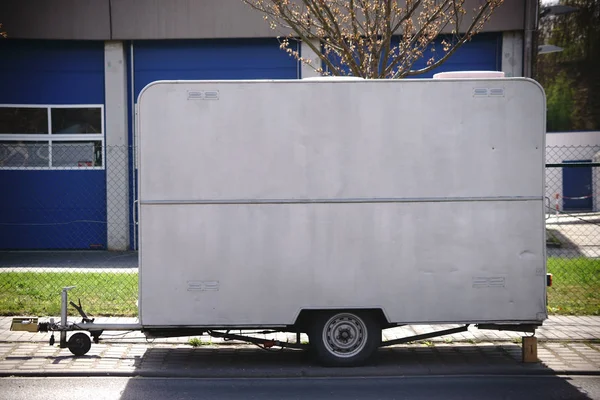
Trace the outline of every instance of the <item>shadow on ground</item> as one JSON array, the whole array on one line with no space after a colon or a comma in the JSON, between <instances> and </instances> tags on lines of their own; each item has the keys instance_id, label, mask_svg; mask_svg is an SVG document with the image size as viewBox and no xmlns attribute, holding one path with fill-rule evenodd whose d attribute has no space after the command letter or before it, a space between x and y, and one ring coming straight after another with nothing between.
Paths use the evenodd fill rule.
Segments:
<instances>
[{"instance_id":1,"label":"shadow on ground","mask_svg":"<svg viewBox=\"0 0 600 400\"><path fill-rule=\"evenodd\" d=\"M584 254L579 250L579 246L567 237L564 233L557 229L546 228L547 236L547 246L551 249L556 253L560 253L562 251L568 252L570 257L574 257L583 256Z\"/></svg>"},{"instance_id":2,"label":"shadow on ground","mask_svg":"<svg viewBox=\"0 0 600 400\"><path fill-rule=\"evenodd\" d=\"M285 379L178 379L158 378L150 379L136 378L128 380L125 387L119 394L119 400L154 398L176 398L182 400L190 400L200 398L231 399L254 399L277 400L285 398L342 400L353 399L433 399L455 400L476 399L528 400L533 399L591 399L585 392L595 392L595 384L583 381L579 378L528 376L415 376L411 377L378 377L351 379L337 378L321 379L317 378Z\"/></svg>"},{"instance_id":3,"label":"shadow on ground","mask_svg":"<svg viewBox=\"0 0 600 400\"><path fill-rule=\"evenodd\" d=\"M541 363L525 364L521 362L521 347L515 344L503 344L501 345L456 345L428 347L422 346L397 347L380 349L368 365L354 368L325 368L316 363L310 352L298 350L271 351L249 348L189 348L185 347L169 348L150 348L141 356L135 356L135 374L146 376L225 377L257 377L342 376L386 376L435 374L529 373L548 374L553 372Z\"/></svg>"},{"instance_id":4,"label":"shadow on ground","mask_svg":"<svg viewBox=\"0 0 600 400\"><path fill-rule=\"evenodd\" d=\"M556 376L556 372L541 363L525 364L520 362L521 346L508 344L502 345L411 347L380 349L368 366L352 368L323 368L315 363L308 352L302 351L265 352L253 349L246 349L166 348L152 348L136 360L136 373L153 379L130 379L121 394L120 400L140 398L170 396L175 392L180 399L191 399L199 393L210 398L253 398L278 399L292 396L296 398L361 399L384 398L504 399L556 398L589 399L584 389L580 389L572 379ZM185 379L169 380L170 375L185 378L210 378L206 379ZM144 369L155 373L144 374ZM162 365L158 372L156 365Z\"/></svg>"}]
</instances>

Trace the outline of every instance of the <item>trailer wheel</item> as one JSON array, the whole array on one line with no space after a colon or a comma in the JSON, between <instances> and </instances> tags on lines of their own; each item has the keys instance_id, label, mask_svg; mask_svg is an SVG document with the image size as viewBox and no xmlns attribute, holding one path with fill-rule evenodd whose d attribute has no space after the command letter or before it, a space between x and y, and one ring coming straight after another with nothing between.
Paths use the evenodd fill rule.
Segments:
<instances>
[{"instance_id":1,"label":"trailer wheel","mask_svg":"<svg viewBox=\"0 0 600 400\"><path fill-rule=\"evenodd\" d=\"M86 354L90 350L91 346L91 340L89 336L84 333L80 332L72 335L69 339L67 343L68 348L73 355L78 356L82 356Z\"/></svg>"},{"instance_id":2,"label":"trailer wheel","mask_svg":"<svg viewBox=\"0 0 600 400\"><path fill-rule=\"evenodd\" d=\"M313 327L310 337L311 345L319 362L326 366L355 366L363 364L372 356L379 346L381 341L381 326L371 313L365 312L345 312L331 312L318 314L314 320Z\"/></svg>"}]
</instances>

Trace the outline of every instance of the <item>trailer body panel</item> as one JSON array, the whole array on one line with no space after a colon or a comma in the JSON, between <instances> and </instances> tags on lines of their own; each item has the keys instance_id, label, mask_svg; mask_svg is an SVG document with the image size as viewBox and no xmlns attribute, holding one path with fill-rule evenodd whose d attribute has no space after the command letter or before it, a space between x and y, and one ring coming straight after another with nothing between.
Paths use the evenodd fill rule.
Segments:
<instances>
[{"instance_id":1,"label":"trailer body panel","mask_svg":"<svg viewBox=\"0 0 600 400\"><path fill-rule=\"evenodd\" d=\"M545 97L539 85L528 79L450 79L444 80L284 81L179 81L154 83L145 89L139 98L140 318L142 326L287 326L293 324L302 309L381 309L390 323L539 323L546 318L546 286L544 208Z\"/></svg>"}]
</instances>

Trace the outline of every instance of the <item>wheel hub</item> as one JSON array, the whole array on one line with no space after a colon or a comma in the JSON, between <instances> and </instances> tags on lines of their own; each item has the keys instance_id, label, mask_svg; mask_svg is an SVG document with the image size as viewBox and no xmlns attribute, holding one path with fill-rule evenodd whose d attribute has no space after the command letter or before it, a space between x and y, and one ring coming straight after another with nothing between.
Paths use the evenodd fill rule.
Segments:
<instances>
[{"instance_id":1,"label":"wheel hub","mask_svg":"<svg viewBox=\"0 0 600 400\"><path fill-rule=\"evenodd\" d=\"M342 342L347 343L350 339L354 338L353 337L349 328L340 328L339 331L338 340Z\"/></svg>"},{"instance_id":2,"label":"wheel hub","mask_svg":"<svg viewBox=\"0 0 600 400\"><path fill-rule=\"evenodd\" d=\"M328 351L337 356L346 358L351 357L359 353L365 346L367 342L367 331L364 322L359 318L352 314L338 314L330 319L325 325L323 333L323 340Z\"/></svg>"}]
</instances>

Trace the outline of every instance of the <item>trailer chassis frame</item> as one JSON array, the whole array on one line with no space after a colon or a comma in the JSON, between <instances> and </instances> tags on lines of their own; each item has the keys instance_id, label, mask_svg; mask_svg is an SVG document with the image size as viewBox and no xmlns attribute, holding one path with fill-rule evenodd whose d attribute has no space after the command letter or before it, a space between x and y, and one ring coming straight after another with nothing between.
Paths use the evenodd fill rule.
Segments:
<instances>
[{"instance_id":1,"label":"trailer chassis frame","mask_svg":"<svg viewBox=\"0 0 600 400\"><path fill-rule=\"evenodd\" d=\"M201 334L206 333L212 337L245 342L254 344L264 349L269 349L273 347L300 349L309 349L311 344L300 343L300 332L296 332L296 342L284 342L272 339L264 339L246 335L229 333L229 330L222 332L206 328L190 328L180 329L176 328L163 330L163 334L153 335L150 329L147 334L140 323L130 324L108 323L96 323L94 318L90 318L84 310L79 299L77 304L68 300L68 292L76 286L63 287L61 294L61 316L59 324L55 322L53 317L47 322L38 322L36 327L31 326L25 330L33 332L51 332L52 334L49 340L51 346L55 344L54 332L60 332L59 348L68 348L76 357L86 354L90 347L92 339L97 345L100 341L100 337L104 331L140 331L145 333L147 337L170 337L183 336L187 333ZM457 327L380 342L379 347L393 346L467 331L471 323ZM538 325L530 324L475 324L480 329L505 330L534 333ZM79 323L69 322L67 317L69 304L78 311L82 319ZM67 341L67 332L75 332L77 331L87 331L90 336L80 332L73 335ZM273 330L260 333L274 333L281 332L280 330ZM22 323L27 323L21 318L15 318Z\"/></svg>"}]
</instances>

